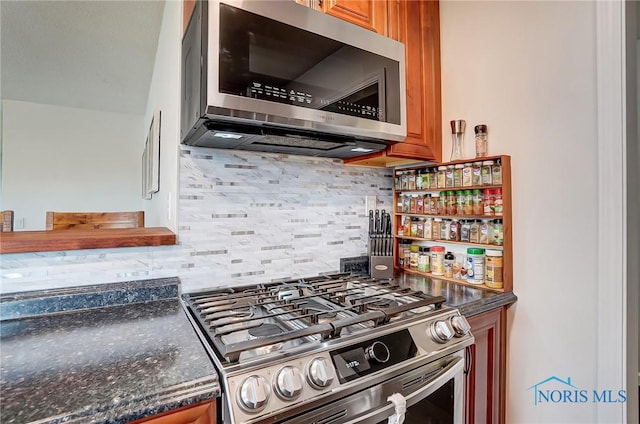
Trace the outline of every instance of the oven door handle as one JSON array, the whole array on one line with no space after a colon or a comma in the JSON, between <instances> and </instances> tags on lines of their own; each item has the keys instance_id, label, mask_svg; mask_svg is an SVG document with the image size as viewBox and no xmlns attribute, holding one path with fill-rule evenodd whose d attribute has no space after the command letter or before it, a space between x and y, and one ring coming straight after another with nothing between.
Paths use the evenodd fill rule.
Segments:
<instances>
[{"instance_id":1,"label":"oven door handle","mask_svg":"<svg viewBox=\"0 0 640 424\"><path fill-rule=\"evenodd\" d=\"M423 386L405 396L407 409L425 398L441 387L448 381L458 375L462 375L464 366L464 359L460 357L456 357L448 364L435 376L431 379ZM384 406L370 412L363 416L359 416L355 419L344 423L345 424L353 424L365 422L379 422L390 417L395 414L395 403L389 402Z\"/></svg>"}]
</instances>

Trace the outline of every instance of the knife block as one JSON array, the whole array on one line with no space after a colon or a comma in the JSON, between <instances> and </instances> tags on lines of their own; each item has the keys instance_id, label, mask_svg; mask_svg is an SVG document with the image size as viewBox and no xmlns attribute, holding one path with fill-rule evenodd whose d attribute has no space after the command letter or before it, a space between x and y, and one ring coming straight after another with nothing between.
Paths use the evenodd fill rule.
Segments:
<instances>
[{"instance_id":1,"label":"knife block","mask_svg":"<svg viewBox=\"0 0 640 424\"><path fill-rule=\"evenodd\" d=\"M372 278L381 279L389 279L393 278L393 256L375 256L371 255L369 260L370 268L369 274Z\"/></svg>"}]
</instances>

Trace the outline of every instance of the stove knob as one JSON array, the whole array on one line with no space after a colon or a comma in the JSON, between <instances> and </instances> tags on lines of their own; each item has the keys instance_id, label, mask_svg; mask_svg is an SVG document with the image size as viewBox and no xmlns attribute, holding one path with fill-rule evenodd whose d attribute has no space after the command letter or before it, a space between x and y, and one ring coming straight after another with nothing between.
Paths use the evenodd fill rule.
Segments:
<instances>
[{"instance_id":1,"label":"stove knob","mask_svg":"<svg viewBox=\"0 0 640 424\"><path fill-rule=\"evenodd\" d=\"M239 389L237 402L241 408L249 412L257 412L263 409L266 405L270 397L270 390L268 381L264 378L256 375L252 375L245 379Z\"/></svg>"},{"instance_id":2,"label":"stove knob","mask_svg":"<svg viewBox=\"0 0 640 424\"><path fill-rule=\"evenodd\" d=\"M275 385L276 393L282 398L286 400L291 400L296 398L302 392L303 384L303 376L297 368L290 366L285 366L277 373Z\"/></svg>"},{"instance_id":3,"label":"stove knob","mask_svg":"<svg viewBox=\"0 0 640 424\"><path fill-rule=\"evenodd\" d=\"M379 341L375 341L373 344L366 348L365 353L366 358L371 361L372 360L379 363L384 363L388 361L390 357L390 353L388 347L383 343Z\"/></svg>"},{"instance_id":4,"label":"stove knob","mask_svg":"<svg viewBox=\"0 0 640 424\"><path fill-rule=\"evenodd\" d=\"M439 343L445 343L451 339L454 335L448 323L441 320L439 320L432 324L432 339Z\"/></svg>"},{"instance_id":5,"label":"stove knob","mask_svg":"<svg viewBox=\"0 0 640 424\"><path fill-rule=\"evenodd\" d=\"M456 337L461 337L467 335L470 331L470 326L466 319L462 316L455 315L450 320L451 326L453 327Z\"/></svg>"},{"instance_id":6,"label":"stove knob","mask_svg":"<svg viewBox=\"0 0 640 424\"><path fill-rule=\"evenodd\" d=\"M312 360L309 366L308 373L308 381L315 389L321 389L329 386L333 381L335 377L335 372L331 363L324 358L319 357Z\"/></svg>"}]
</instances>

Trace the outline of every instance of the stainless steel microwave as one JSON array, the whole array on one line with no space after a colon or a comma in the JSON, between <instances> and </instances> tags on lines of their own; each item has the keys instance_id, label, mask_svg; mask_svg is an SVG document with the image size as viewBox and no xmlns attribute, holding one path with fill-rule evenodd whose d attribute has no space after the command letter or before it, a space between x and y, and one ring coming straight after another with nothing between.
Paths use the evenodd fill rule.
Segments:
<instances>
[{"instance_id":1,"label":"stainless steel microwave","mask_svg":"<svg viewBox=\"0 0 640 424\"><path fill-rule=\"evenodd\" d=\"M188 145L343 158L359 156L385 149L388 144L403 141L406 137L405 51L403 44L355 25L288 0L274 1L209 0L197 2L182 41L182 81L181 140Z\"/></svg>"}]
</instances>

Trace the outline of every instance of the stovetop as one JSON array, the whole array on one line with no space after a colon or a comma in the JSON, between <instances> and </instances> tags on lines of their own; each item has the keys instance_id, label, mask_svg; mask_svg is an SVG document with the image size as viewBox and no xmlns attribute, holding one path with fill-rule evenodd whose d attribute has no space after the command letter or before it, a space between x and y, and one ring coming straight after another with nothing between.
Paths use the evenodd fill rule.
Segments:
<instances>
[{"instance_id":1,"label":"stovetop","mask_svg":"<svg viewBox=\"0 0 640 424\"><path fill-rule=\"evenodd\" d=\"M245 363L270 353L297 350L305 345L331 339L344 338L367 331L389 323L405 320L428 311L442 308L445 298L438 296L432 296L407 288L402 288L386 280L380 280L343 273L275 283L239 287L184 294L183 299L191 313L195 317L222 366L237 363Z\"/></svg>"},{"instance_id":2,"label":"stovetop","mask_svg":"<svg viewBox=\"0 0 640 424\"><path fill-rule=\"evenodd\" d=\"M445 298L398 286L389 281L343 273L281 282L229 288L223 288L182 294L183 304L192 323L218 370L223 390L223 422L254 424L273 423L312 408L335 401L342 396L355 393L421 366L456 355L473 342L469 325L456 309L444 305Z\"/></svg>"}]
</instances>

